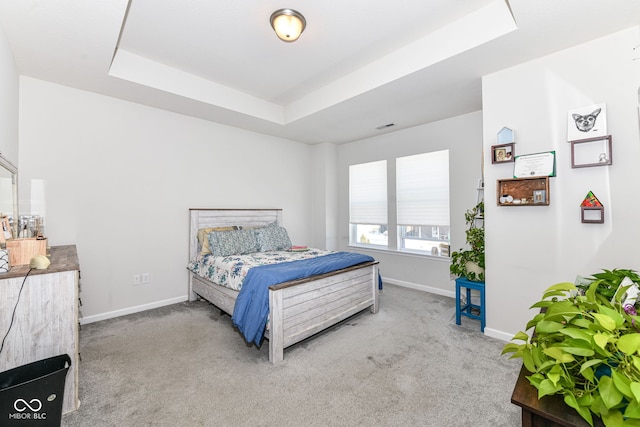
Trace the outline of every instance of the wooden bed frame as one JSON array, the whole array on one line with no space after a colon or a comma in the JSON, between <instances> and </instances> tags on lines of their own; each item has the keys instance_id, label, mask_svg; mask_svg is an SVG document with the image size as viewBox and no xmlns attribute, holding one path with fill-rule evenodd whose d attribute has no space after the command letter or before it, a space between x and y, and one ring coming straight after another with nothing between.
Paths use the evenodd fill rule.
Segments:
<instances>
[{"instance_id":1,"label":"wooden bed frame","mask_svg":"<svg viewBox=\"0 0 640 427\"><path fill-rule=\"evenodd\" d=\"M273 364L282 361L284 357L284 349L313 335L367 308L373 313L378 313L378 262L374 261L313 277L283 283L269 287L270 327L265 336L269 342L269 359ZM275 222L281 225L282 209L190 209L190 240L189 259L194 258L198 253L197 233L200 228L217 227L234 225L251 226L262 226ZM189 271L189 298L192 302L199 296L231 315L238 292L211 282Z\"/></svg>"}]
</instances>

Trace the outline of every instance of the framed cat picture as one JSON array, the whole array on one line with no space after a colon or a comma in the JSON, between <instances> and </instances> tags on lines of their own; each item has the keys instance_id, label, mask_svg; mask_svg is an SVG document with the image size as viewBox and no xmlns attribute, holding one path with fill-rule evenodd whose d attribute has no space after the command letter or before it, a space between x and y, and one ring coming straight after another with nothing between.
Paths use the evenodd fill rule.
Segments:
<instances>
[{"instance_id":1,"label":"framed cat picture","mask_svg":"<svg viewBox=\"0 0 640 427\"><path fill-rule=\"evenodd\" d=\"M568 128L567 140L570 141L607 136L606 104L603 103L579 108L568 111L568 117L567 130Z\"/></svg>"}]
</instances>

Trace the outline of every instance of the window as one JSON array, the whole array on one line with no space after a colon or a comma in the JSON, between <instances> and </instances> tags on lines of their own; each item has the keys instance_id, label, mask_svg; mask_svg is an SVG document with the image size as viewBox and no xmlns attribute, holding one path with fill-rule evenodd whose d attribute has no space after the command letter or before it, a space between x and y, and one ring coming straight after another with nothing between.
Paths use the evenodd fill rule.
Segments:
<instances>
[{"instance_id":1,"label":"window","mask_svg":"<svg viewBox=\"0 0 640 427\"><path fill-rule=\"evenodd\" d=\"M354 245L388 248L387 207L387 161L379 161L349 166L349 198L350 244Z\"/></svg>"},{"instance_id":2,"label":"window","mask_svg":"<svg viewBox=\"0 0 640 427\"><path fill-rule=\"evenodd\" d=\"M422 252L431 254L448 256L448 250L442 251L444 247L448 248L450 231L449 226L449 155L448 150L440 151L409 156L396 159L396 204L398 235L398 249L402 251Z\"/></svg>"},{"instance_id":3,"label":"window","mask_svg":"<svg viewBox=\"0 0 640 427\"><path fill-rule=\"evenodd\" d=\"M395 174L389 182L395 181L395 186L387 192L387 164L385 160L349 166L350 245L395 250L448 257L450 232L449 213L449 150L439 151L397 158L395 164ZM389 225L387 213L387 209L395 209L395 217ZM395 200L395 206L387 200Z\"/></svg>"}]
</instances>

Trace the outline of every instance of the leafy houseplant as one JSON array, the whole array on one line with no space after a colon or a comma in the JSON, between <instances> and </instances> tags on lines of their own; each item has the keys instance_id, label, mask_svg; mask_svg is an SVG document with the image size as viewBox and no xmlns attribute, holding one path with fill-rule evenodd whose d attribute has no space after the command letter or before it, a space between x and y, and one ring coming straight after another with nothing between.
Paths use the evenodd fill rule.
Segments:
<instances>
[{"instance_id":1,"label":"leafy houseplant","mask_svg":"<svg viewBox=\"0 0 640 427\"><path fill-rule=\"evenodd\" d=\"M484 213L484 202L482 201L465 213L465 221L468 227L466 231L466 241L470 248L465 250L461 248L459 251L455 251L451 253L451 259L450 272L460 277L465 277L472 281L484 281L485 255L485 233L483 217ZM482 221L481 225L476 224L478 220ZM472 268L473 265L479 268Z\"/></svg>"},{"instance_id":2,"label":"leafy houseplant","mask_svg":"<svg viewBox=\"0 0 640 427\"><path fill-rule=\"evenodd\" d=\"M578 413L593 427L593 415L600 417L606 427L640 426L640 318L636 313L637 285L640 281L640 277L635 271L619 269L593 275L589 283L577 286L568 282L556 284L545 291L542 299L531 307L542 309L527 323L526 330L533 329L531 338L524 332L519 332L511 339L520 343L513 342L504 346L503 354L511 353L513 358L522 358L524 367L532 374L526 377L538 391L538 398L559 393L564 396L564 402Z\"/></svg>"}]
</instances>

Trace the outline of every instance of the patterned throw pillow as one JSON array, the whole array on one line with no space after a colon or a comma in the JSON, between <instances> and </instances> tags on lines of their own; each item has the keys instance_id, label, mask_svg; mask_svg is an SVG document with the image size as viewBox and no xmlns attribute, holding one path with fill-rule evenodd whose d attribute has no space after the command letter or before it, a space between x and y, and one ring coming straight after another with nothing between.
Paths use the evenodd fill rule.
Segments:
<instances>
[{"instance_id":1,"label":"patterned throw pillow","mask_svg":"<svg viewBox=\"0 0 640 427\"><path fill-rule=\"evenodd\" d=\"M227 226L223 227L218 227L202 228L198 230L197 234L197 238L201 248L200 253L201 255L205 255L210 253L209 244L208 234L213 231L229 231L236 230L239 228L236 226Z\"/></svg>"},{"instance_id":2,"label":"patterned throw pillow","mask_svg":"<svg viewBox=\"0 0 640 427\"><path fill-rule=\"evenodd\" d=\"M256 229L255 231L257 238L259 250L261 252L283 250L288 250L292 245L286 229L279 226L267 226L267 227Z\"/></svg>"},{"instance_id":3,"label":"patterned throw pillow","mask_svg":"<svg viewBox=\"0 0 640 427\"><path fill-rule=\"evenodd\" d=\"M210 232L208 236L210 251L215 256L227 256L231 255L252 253L258 251L258 244L255 233L255 230L234 230L232 231L216 231Z\"/></svg>"}]
</instances>

